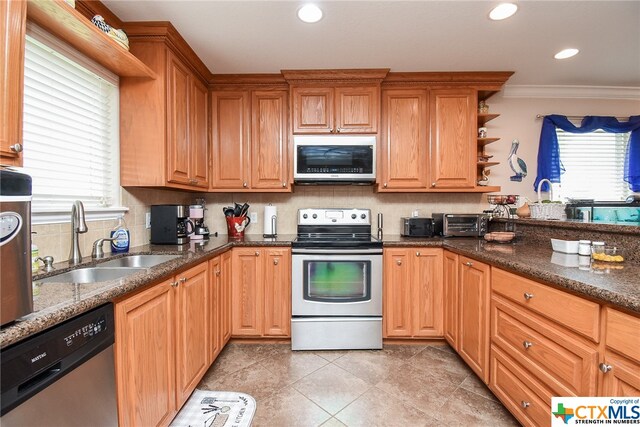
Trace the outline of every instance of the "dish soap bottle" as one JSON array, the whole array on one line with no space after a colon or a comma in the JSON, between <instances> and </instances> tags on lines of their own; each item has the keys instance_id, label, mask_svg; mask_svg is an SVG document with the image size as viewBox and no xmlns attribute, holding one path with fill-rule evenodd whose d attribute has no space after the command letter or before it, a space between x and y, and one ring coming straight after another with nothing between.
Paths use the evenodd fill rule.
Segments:
<instances>
[{"instance_id":1,"label":"dish soap bottle","mask_svg":"<svg viewBox=\"0 0 640 427\"><path fill-rule=\"evenodd\" d=\"M119 253L128 252L129 248L130 240L130 235L129 231L126 226L123 215L118 217L118 222L116 226L111 232L110 237L116 239L111 242L111 253Z\"/></svg>"}]
</instances>

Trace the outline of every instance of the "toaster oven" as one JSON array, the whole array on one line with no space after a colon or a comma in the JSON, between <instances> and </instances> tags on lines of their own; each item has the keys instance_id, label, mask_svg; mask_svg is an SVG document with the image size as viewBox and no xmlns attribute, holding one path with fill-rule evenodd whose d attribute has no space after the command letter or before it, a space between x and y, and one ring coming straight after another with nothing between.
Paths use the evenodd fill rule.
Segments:
<instances>
[{"instance_id":1,"label":"toaster oven","mask_svg":"<svg viewBox=\"0 0 640 427\"><path fill-rule=\"evenodd\" d=\"M447 237L457 236L476 237L482 237L487 233L488 225L488 216L483 214L455 214L433 213L435 235Z\"/></svg>"}]
</instances>

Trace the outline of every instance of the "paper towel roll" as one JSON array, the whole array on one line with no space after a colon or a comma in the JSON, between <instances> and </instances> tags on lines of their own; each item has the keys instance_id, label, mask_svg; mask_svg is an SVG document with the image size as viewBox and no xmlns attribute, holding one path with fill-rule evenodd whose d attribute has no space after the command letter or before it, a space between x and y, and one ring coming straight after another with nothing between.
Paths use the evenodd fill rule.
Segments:
<instances>
[{"instance_id":1,"label":"paper towel roll","mask_svg":"<svg viewBox=\"0 0 640 427\"><path fill-rule=\"evenodd\" d=\"M270 204L264 207L264 224L263 231L264 235L277 235L277 229L276 225L277 221L277 207ZM275 217L275 220L272 218Z\"/></svg>"}]
</instances>

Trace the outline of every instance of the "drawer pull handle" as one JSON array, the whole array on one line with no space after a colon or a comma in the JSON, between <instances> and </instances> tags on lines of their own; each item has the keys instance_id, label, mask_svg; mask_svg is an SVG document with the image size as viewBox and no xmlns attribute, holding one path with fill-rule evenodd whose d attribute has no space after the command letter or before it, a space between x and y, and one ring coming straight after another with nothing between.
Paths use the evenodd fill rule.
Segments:
<instances>
[{"instance_id":1,"label":"drawer pull handle","mask_svg":"<svg viewBox=\"0 0 640 427\"><path fill-rule=\"evenodd\" d=\"M279 260L278 259L274 259L273 262L274 265L278 265L279 264Z\"/></svg>"},{"instance_id":2,"label":"drawer pull handle","mask_svg":"<svg viewBox=\"0 0 640 427\"><path fill-rule=\"evenodd\" d=\"M244 188L248 187L248 186L247 182L243 182L243 186Z\"/></svg>"},{"instance_id":3,"label":"drawer pull handle","mask_svg":"<svg viewBox=\"0 0 640 427\"><path fill-rule=\"evenodd\" d=\"M521 404L522 408L526 409L527 408L530 406L530 402L525 401L521 401Z\"/></svg>"},{"instance_id":4,"label":"drawer pull handle","mask_svg":"<svg viewBox=\"0 0 640 427\"><path fill-rule=\"evenodd\" d=\"M181 283L185 283L188 279L185 277L183 277L179 279L180 284Z\"/></svg>"},{"instance_id":5,"label":"drawer pull handle","mask_svg":"<svg viewBox=\"0 0 640 427\"><path fill-rule=\"evenodd\" d=\"M388 187L388 183L386 181L383 185L384 188L387 188Z\"/></svg>"},{"instance_id":6,"label":"drawer pull handle","mask_svg":"<svg viewBox=\"0 0 640 427\"><path fill-rule=\"evenodd\" d=\"M15 144L10 146L11 151L16 152L14 153L19 153L23 151L23 147L22 144L18 143Z\"/></svg>"},{"instance_id":7,"label":"drawer pull handle","mask_svg":"<svg viewBox=\"0 0 640 427\"><path fill-rule=\"evenodd\" d=\"M287 185L286 182L282 182L282 187L285 188L286 188Z\"/></svg>"},{"instance_id":8,"label":"drawer pull handle","mask_svg":"<svg viewBox=\"0 0 640 427\"><path fill-rule=\"evenodd\" d=\"M612 370L614 368L610 365L605 363L600 363L599 365L599 369L605 374Z\"/></svg>"},{"instance_id":9,"label":"drawer pull handle","mask_svg":"<svg viewBox=\"0 0 640 427\"><path fill-rule=\"evenodd\" d=\"M524 295L525 300L529 300L533 298L534 296L534 294L529 293L525 292Z\"/></svg>"},{"instance_id":10,"label":"drawer pull handle","mask_svg":"<svg viewBox=\"0 0 640 427\"><path fill-rule=\"evenodd\" d=\"M396 260L396 264L400 266L401 264L402 266L402 260Z\"/></svg>"},{"instance_id":11,"label":"drawer pull handle","mask_svg":"<svg viewBox=\"0 0 640 427\"><path fill-rule=\"evenodd\" d=\"M533 347L533 343L525 340L524 342L523 340L523 346L525 349L529 349L532 345Z\"/></svg>"},{"instance_id":12,"label":"drawer pull handle","mask_svg":"<svg viewBox=\"0 0 640 427\"><path fill-rule=\"evenodd\" d=\"M170 282L172 283L170 285L175 288L176 287L180 284L179 283L178 281L174 282Z\"/></svg>"},{"instance_id":13,"label":"drawer pull handle","mask_svg":"<svg viewBox=\"0 0 640 427\"><path fill-rule=\"evenodd\" d=\"M260 251L255 251L255 256L259 256L260 255Z\"/></svg>"},{"instance_id":14,"label":"drawer pull handle","mask_svg":"<svg viewBox=\"0 0 640 427\"><path fill-rule=\"evenodd\" d=\"M470 267L474 265L473 264L472 262L466 262L465 265Z\"/></svg>"},{"instance_id":15,"label":"drawer pull handle","mask_svg":"<svg viewBox=\"0 0 640 427\"><path fill-rule=\"evenodd\" d=\"M421 253L420 255L420 252L416 252L416 257L420 257Z\"/></svg>"}]
</instances>

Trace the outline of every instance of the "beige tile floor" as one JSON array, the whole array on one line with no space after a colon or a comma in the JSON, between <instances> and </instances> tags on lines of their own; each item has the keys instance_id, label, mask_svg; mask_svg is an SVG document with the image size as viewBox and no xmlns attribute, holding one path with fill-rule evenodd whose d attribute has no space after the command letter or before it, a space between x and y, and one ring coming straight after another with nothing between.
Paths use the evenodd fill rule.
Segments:
<instances>
[{"instance_id":1,"label":"beige tile floor","mask_svg":"<svg viewBox=\"0 0 640 427\"><path fill-rule=\"evenodd\" d=\"M252 426L304 427L363 426L412 426L519 426L518 422L509 414L490 391L446 344L420 345L387 345L380 351L304 351L292 352L288 344L250 344L230 343L224 350L199 384L200 389L244 392L253 396L257 402L257 410Z\"/></svg>"}]
</instances>

